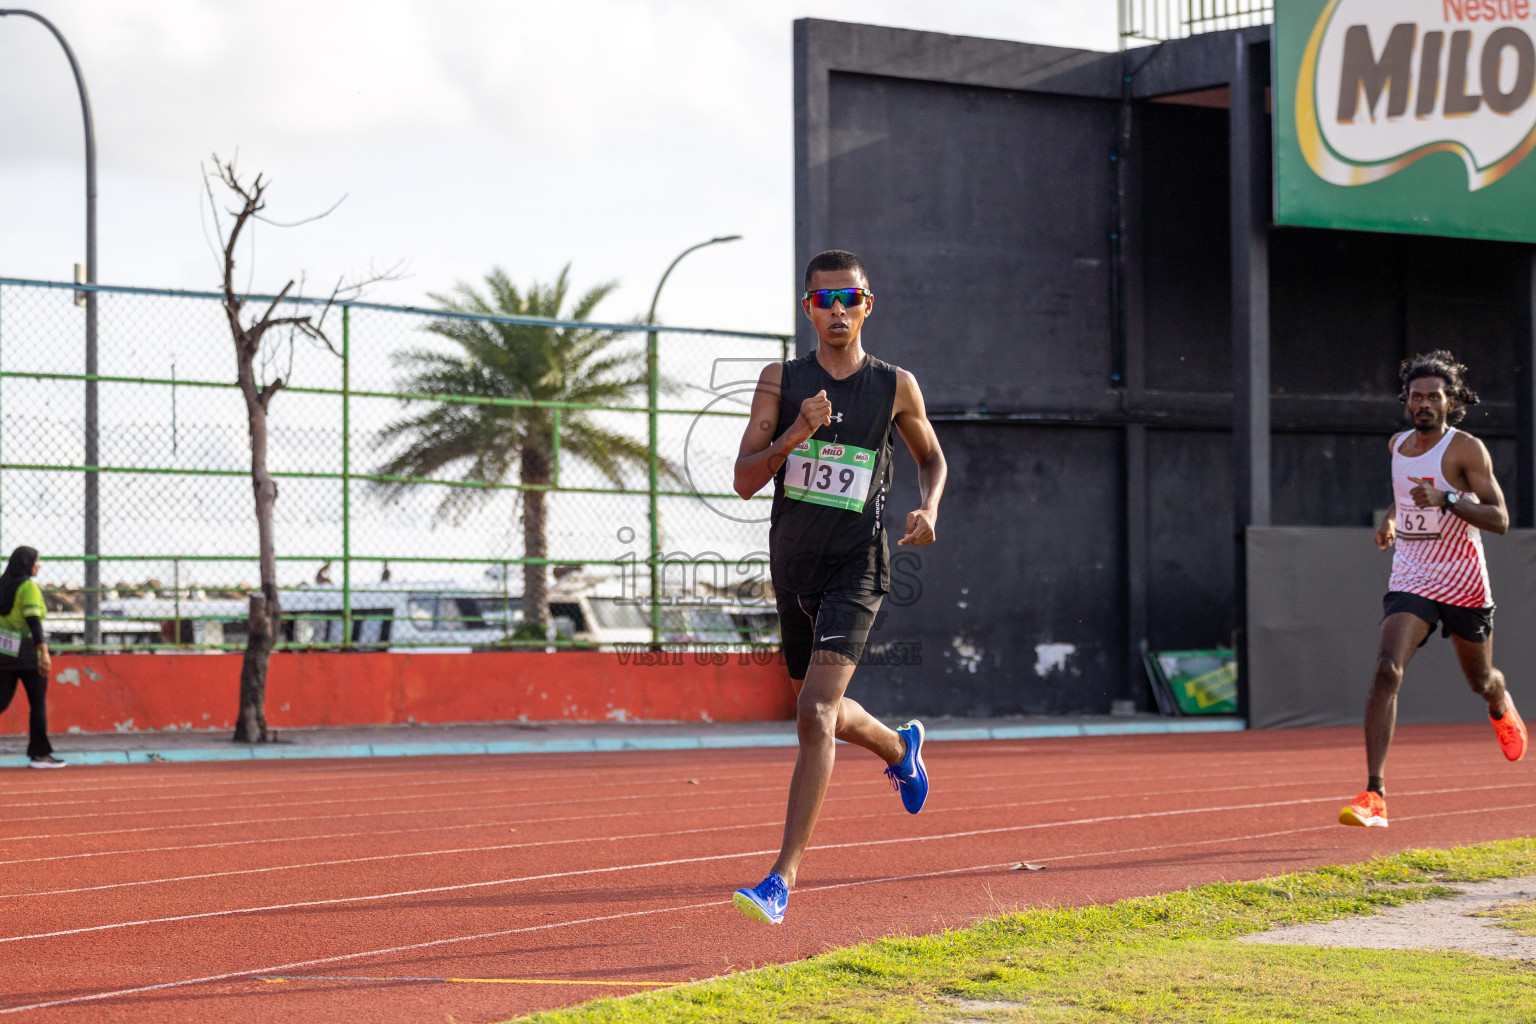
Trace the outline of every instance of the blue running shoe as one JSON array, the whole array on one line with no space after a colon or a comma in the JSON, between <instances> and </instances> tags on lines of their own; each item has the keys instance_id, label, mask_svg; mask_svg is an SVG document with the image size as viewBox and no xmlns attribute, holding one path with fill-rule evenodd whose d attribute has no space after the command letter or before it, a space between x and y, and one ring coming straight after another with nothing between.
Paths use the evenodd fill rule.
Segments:
<instances>
[{"instance_id":1,"label":"blue running shoe","mask_svg":"<svg viewBox=\"0 0 1536 1024\"><path fill-rule=\"evenodd\" d=\"M912 720L896 732L906 740L907 750L902 761L885 769L885 774L891 781L893 788L899 791L906 810L913 815L922 810L928 794L929 782L921 752L924 736L924 727L920 721Z\"/></svg>"},{"instance_id":2,"label":"blue running shoe","mask_svg":"<svg viewBox=\"0 0 1536 1024\"><path fill-rule=\"evenodd\" d=\"M787 908L788 889L785 880L776 873L770 873L757 887L738 889L733 896L733 902L740 911L750 918L769 924L781 924Z\"/></svg>"}]
</instances>

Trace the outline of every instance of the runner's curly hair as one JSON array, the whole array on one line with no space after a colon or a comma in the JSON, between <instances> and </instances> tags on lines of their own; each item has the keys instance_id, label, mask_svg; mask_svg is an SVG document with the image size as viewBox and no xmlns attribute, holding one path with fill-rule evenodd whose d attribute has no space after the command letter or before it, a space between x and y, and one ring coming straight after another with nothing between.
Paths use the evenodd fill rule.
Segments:
<instances>
[{"instance_id":1,"label":"runner's curly hair","mask_svg":"<svg viewBox=\"0 0 1536 1024\"><path fill-rule=\"evenodd\" d=\"M828 271L851 270L859 274L867 288L870 280L867 270L862 260L854 253L844 250L833 249L819 253L810 260L805 268L804 281L804 289L809 290L813 273L817 271Z\"/></svg>"},{"instance_id":2,"label":"runner's curly hair","mask_svg":"<svg viewBox=\"0 0 1536 1024\"><path fill-rule=\"evenodd\" d=\"M1423 354L1418 354L1402 361L1399 370L1401 388L1399 399L1400 403L1407 403L1409 384L1414 380L1433 376L1444 381L1447 394L1453 404L1447 413L1447 422L1452 425L1460 424L1469 407L1478 404L1480 400L1476 392L1466 384L1464 377L1468 368L1457 361L1449 351L1442 349Z\"/></svg>"}]
</instances>

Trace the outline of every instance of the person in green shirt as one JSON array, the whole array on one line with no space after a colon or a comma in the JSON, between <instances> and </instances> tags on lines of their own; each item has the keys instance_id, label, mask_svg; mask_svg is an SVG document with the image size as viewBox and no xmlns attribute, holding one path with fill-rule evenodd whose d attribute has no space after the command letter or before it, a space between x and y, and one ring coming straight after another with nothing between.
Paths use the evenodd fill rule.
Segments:
<instances>
[{"instance_id":1,"label":"person in green shirt","mask_svg":"<svg viewBox=\"0 0 1536 1024\"><path fill-rule=\"evenodd\" d=\"M30 705L28 755L30 768L60 768L66 763L54 755L47 734L46 696L47 682L51 672L51 659L42 625L45 609L42 593L32 578L38 571L38 553L33 547L19 546L13 552L0 580L0 714L8 708L19 682L24 688Z\"/></svg>"}]
</instances>

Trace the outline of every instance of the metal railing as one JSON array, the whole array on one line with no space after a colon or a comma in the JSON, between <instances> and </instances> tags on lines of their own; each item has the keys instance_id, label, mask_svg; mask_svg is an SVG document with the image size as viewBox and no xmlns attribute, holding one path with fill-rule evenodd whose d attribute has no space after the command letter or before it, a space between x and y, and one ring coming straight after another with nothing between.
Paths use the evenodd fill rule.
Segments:
<instances>
[{"instance_id":1,"label":"metal railing","mask_svg":"<svg viewBox=\"0 0 1536 1024\"><path fill-rule=\"evenodd\" d=\"M1272 21L1273 0L1119 0L1119 33L1122 49L1135 45L1172 40L1208 32L1227 30L1268 24Z\"/></svg>"},{"instance_id":2,"label":"metal railing","mask_svg":"<svg viewBox=\"0 0 1536 1024\"><path fill-rule=\"evenodd\" d=\"M752 589L766 579L766 496L744 503L731 491L731 471L753 384L763 363L788 357L790 337L769 333L463 314L356 301L331 310L333 351L299 337L268 340L272 372L288 381L270 407L269 467L279 486L275 529L286 648L581 646L584 638L622 636L640 643L748 639ZM50 633L63 650L84 648L86 562L100 565L100 624L104 649L234 650L244 646L245 596L258 580L245 405L235 383L233 346L218 294L0 278L0 551L24 543L40 550ZM603 333L609 364L640 368L650 379L610 402L552 401L406 391L400 353L463 354L444 334L428 329L452 320ZM552 427L549 482L481 481L445 472L417 478L379 471L406 441L383 433L386 425L429 409L477 407L544 410ZM519 640L522 565L551 567L550 633ZM73 300L84 286L98 294L100 372L82 374L83 314ZM526 553L521 516L529 492L541 492L547 513L546 554ZM88 381L100 394L100 464L84 463L83 394ZM84 556L84 480L94 474L101 494L100 555ZM620 439L628 458L604 457L595 434ZM647 361L647 334L655 335L656 359ZM658 422L654 449L647 439L650 418ZM648 475L652 460L669 472Z\"/></svg>"}]
</instances>

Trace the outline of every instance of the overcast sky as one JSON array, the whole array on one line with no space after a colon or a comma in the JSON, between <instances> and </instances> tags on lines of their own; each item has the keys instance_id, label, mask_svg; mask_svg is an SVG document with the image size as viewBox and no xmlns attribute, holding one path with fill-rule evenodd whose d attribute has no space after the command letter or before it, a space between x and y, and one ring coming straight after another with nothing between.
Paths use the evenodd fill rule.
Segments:
<instances>
[{"instance_id":1,"label":"overcast sky","mask_svg":"<svg viewBox=\"0 0 1536 1024\"><path fill-rule=\"evenodd\" d=\"M805 16L1109 50L1116 44L1114 0L371 0L31 0L66 34L80 59L93 102L98 137L100 279L105 283L211 289L218 277L200 218L200 162L215 150L273 178L271 215L296 220L348 199L325 221L287 230L263 227L256 238L256 285L270 287L303 270L316 283L404 260L411 276L374 290L378 300L408 303L500 264L521 281L552 278L568 260L579 287L616 278L623 286L600 311L615 320L643 314L664 265L682 248L715 235L740 233L745 240L692 255L673 276L659 309L662 322L783 331L793 316L792 20ZM45 29L28 19L0 18L0 276L67 279L85 251L80 109L66 61Z\"/></svg>"}]
</instances>

